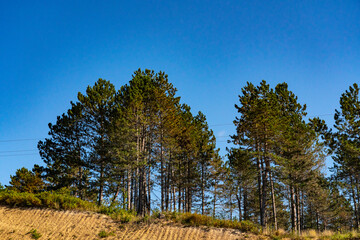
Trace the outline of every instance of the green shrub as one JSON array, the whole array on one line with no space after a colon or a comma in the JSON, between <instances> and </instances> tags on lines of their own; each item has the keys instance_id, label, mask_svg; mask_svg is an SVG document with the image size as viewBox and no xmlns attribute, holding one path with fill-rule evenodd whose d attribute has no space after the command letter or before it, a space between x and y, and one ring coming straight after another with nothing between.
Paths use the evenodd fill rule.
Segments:
<instances>
[{"instance_id":1,"label":"green shrub","mask_svg":"<svg viewBox=\"0 0 360 240\"><path fill-rule=\"evenodd\" d=\"M38 233L36 229L32 229L29 233L33 239L38 239L42 236L39 232Z\"/></svg>"},{"instance_id":2,"label":"green shrub","mask_svg":"<svg viewBox=\"0 0 360 240\"><path fill-rule=\"evenodd\" d=\"M60 194L59 193L43 192L44 193L36 194L42 202L42 206L44 207L56 209L69 210L88 210L92 211L97 209L96 208L95 204L85 201L73 196Z\"/></svg>"},{"instance_id":3,"label":"green shrub","mask_svg":"<svg viewBox=\"0 0 360 240\"><path fill-rule=\"evenodd\" d=\"M108 215L112 218L119 221L123 223L127 223L135 219L136 219L136 212L124 210L125 209L116 209L118 210L114 210L110 213L106 215Z\"/></svg>"},{"instance_id":4,"label":"green shrub","mask_svg":"<svg viewBox=\"0 0 360 240\"><path fill-rule=\"evenodd\" d=\"M35 194L27 193L22 193L11 191L1 191L0 194L0 204L7 205L14 207L16 206L19 207L40 207L41 205L41 200L34 195Z\"/></svg>"},{"instance_id":5,"label":"green shrub","mask_svg":"<svg viewBox=\"0 0 360 240\"><path fill-rule=\"evenodd\" d=\"M97 235L101 238L105 238L109 236L113 236L116 235L112 232L107 232L103 230Z\"/></svg>"},{"instance_id":6,"label":"green shrub","mask_svg":"<svg viewBox=\"0 0 360 240\"><path fill-rule=\"evenodd\" d=\"M195 213L191 214L192 213L184 213L181 218L182 218L182 220L181 222L186 225L199 226L203 225L206 226L213 226L214 223L213 218L208 216Z\"/></svg>"},{"instance_id":7,"label":"green shrub","mask_svg":"<svg viewBox=\"0 0 360 240\"><path fill-rule=\"evenodd\" d=\"M261 231L260 230L258 226L252 222L250 221L242 221L238 223L240 224L239 225L238 229L245 232L251 232L257 234Z\"/></svg>"},{"instance_id":8,"label":"green shrub","mask_svg":"<svg viewBox=\"0 0 360 240\"><path fill-rule=\"evenodd\" d=\"M212 217L195 213L182 213L170 212L165 214L166 218L174 221L179 222L185 225L194 226L209 226L221 228L226 228L237 229L243 232L250 232L256 234L260 234L260 227L257 225L249 221L236 221L221 219L216 219Z\"/></svg>"},{"instance_id":9,"label":"green shrub","mask_svg":"<svg viewBox=\"0 0 360 240\"><path fill-rule=\"evenodd\" d=\"M158 218L161 212L160 211L158 208L156 208L152 210L151 215L152 218Z\"/></svg>"},{"instance_id":10,"label":"green shrub","mask_svg":"<svg viewBox=\"0 0 360 240\"><path fill-rule=\"evenodd\" d=\"M83 210L96 211L97 209L96 205L90 202L84 201L78 198L71 196L48 192L44 192L36 194L23 192L17 192L9 190L4 191L0 191L0 204L15 207L42 207L55 209L70 210Z\"/></svg>"},{"instance_id":11,"label":"green shrub","mask_svg":"<svg viewBox=\"0 0 360 240\"><path fill-rule=\"evenodd\" d=\"M168 220L172 220L177 221L177 220L180 215L180 213L176 212L164 212L165 218Z\"/></svg>"}]
</instances>

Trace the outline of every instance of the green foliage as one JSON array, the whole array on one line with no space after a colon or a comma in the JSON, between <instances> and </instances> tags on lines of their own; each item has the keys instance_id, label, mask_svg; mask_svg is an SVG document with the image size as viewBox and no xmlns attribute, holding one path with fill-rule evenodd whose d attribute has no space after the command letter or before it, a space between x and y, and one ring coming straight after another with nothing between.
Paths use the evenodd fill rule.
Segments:
<instances>
[{"instance_id":1,"label":"green foliage","mask_svg":"<svg viewBox=\"0 0 360 240\"><path fill-rule=\"evenodd\" d=\"M21 193L13 191L4 191L0 193L0 204L5 205L16 207L41 207L42 204L41 200L31 193L25 193L27 192Z\"/></svg>"},{"instance_id":2,"label":"green foliage","mask_svg":"<svg viewBox=\"0 0 360 240\"><path fill-rule=\"evenodd\" d=\"M117 209L117 210L107 215L111 216L110 217L123 223L127 223L133 221L135 219L137 219L136 212L129 211L122 209Z\"/></svg>"},{"instance_id":3,"label":"green foliage","mask_svg":"<svg viewBox=\"0 0 360 240\"><path fill-rule=\"evenodd\" d=\"M334 127L337 131L331 134L331 132L327 135L331 135L329 144L333 153L334 166L332 170L334 174L333 178L337 184L347 192L348 199L352 202L352 206L359 206L360 193L359 189L360 177L359 173L360 169L359 159L360 149L360 87L355 83L341 95L340 102L340 110L335 110L335 114L334 116L335 122ZM360 211L354 207L353 209L354 220L353 220L355 228L359 228L360 215Z\"/></svg>"},{"instance_id":4,"label":"green foliage","mask_svg":"<svg viewBox=\"0 0 360 240\"><path fill-rule=\"evenodd\" d=\"M151 216L154 217L158 217L160 214L161 213L159 209L157 208L156 208L152 210Z\"/></svg>"},{"instance_id":5,"label":"green foliage","mask_svg":"<svg viewBox=\"0 0 360 240\"><path fill-rule=\"evenodd\" d=\"M15 175L14 176L10 176L11 180L10 182L10 186L8 186L8 189L20 192L26 192L33 193L38 192L44 189L44 183L38 173L33 172L24 167L22 168L17 170Z\"/></svg>"},{"instance_id":6,"label":"green foliage","mask_svg":"<svg viewBox=\"0 0 360 240\"><path fill-rule=\"evenodd\" d=\"M185 213L169 212L165 214L166 218L189 226L205 226L222 228L226 228L237 229L243 232L250 232L255 234L259 234L261 229L260 227L252 222L248 221L235 221L222 219L218 219L208 216L195 213Z\"/></svg>"},{"instance_id":7,"label":"green foliage","mask_svg":"<svg viewBox=\"0 0 360 240\"><path fill-rule=\"evenodd\" d=\"M95 210L96 208L94 204L90 202L81 200L81 199L68 195L61 194L48 192L44 192L36 195L42 202L42 206L55 209L74 210Z\"/></svg>"},{"instance_id":8,"label":"green foliage","mask_svg":"<svg viewBox=\"0 0 360 240\"><path fill-rule=\"evenodd\" d=\"M9 190L7 191L0 192L0 204L5 205L16 207L42 207L55 209L70 210L89 210L93 211L97 209L95 205L90 202L84 201L78 198L72 196L53 193L48 192L44 192L36 194L23 192L17 192Z\"/></svg>"},{"instance_id":9,"label":"green foliage","mask_svg":"<svg viewBox=\"0 0 360 240\"><path fill-rule=\"evenodd\" d=\"M170 212L164 212L165 218L168 220L172 220L176 221L181 213L174 211Z\"/></svg>"},{"instance_id":10,"label":"green foliage","mask_svg":"<svg viewBox=\"0 0 360 240\"><path fill-rule=\"evenodd\" d=\"M42 176L48 190L62 190L54 193L44 193L32 196L10 194L5 201L9 204L29 206L36 205L59 209L93 209L123 222L137 220L136 213L122 210L126 208L135 211L147 221L152 208L151 192L156 188L160 189L160 211L153 212L153 217L168 209L173 210L177 204L178 211L189 212L195 210L204 214L219 215L232 220L236 214L239 219L257 221L263 226L289 228L297 229L326 227L338 230L345 225L347 229L357 226L349 210L360 203L358 158L360 151L359 131L360 127L359 115L358 86L354 85L340 100L342 111L337 113L336 125L339 132L332 140L338 179L348 185L344 195L353 197L355 203L349 203L340 189L331 188L320 170L325 158L323 143L331 140L321 141L321 135L330 135L324 122L318 118L306 120L306 106L299 103L296 95L289 90L287 83L280 83L273 89L263 80L257 87L250 82L240 91L239 104L234 106L239 113L235 120L236 134L231 137L235 146L228 151L228 160L225 165L216 148L216 139L203 113L193 114L189 106L180 102L176 88L169 82L166 73L139 69L134 74L130 82L116 91L115 86L108 81L100 79L84 93L79 93L76 101L67 112L58 117L55 124L49 124L49 138L39 142L38 148L46 166L42 168L38 166L31 172L25 169L19 170L13 180L11 190L38 193L42 188L36 188L33 180ZM258 228L250 223L213 219L203 215L184 215L175 213L166 216L191 225L206 225L235 228L253 231ZM97 201L98 207L78 199ZM70 194L80 198L68 198ZM223 211L219 211L218 205L222 205Z\"/></svg>"},{"instance_id":11,"label":"green foliage","mask_svg":"<svg viewBox=\"0 0 360 240\"><path fill-rule=\"evenodd\" d=\"M115 235L114 232L107 232L103 230L99 232L98 236L101 238L106 238L110 236L114 236Z\"/></svg>"},{"instance_id":12,"label":"green foliage","mask_svg":"<svg viewBox=\"0 0 360 240\"><path fill-rule=\"evenodd\" d=\"M36 229L32 229L29 233L33 239L38 239L42 236L39 232L38 233Z\"/></svg>"}]
</instances>

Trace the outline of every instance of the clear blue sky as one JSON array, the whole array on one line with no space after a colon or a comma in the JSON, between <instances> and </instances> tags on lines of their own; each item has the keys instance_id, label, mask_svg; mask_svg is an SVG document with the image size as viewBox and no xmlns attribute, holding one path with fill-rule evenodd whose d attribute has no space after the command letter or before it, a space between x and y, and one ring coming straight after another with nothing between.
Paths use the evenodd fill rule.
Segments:
<instances>
[{"instance_id":1,"label":"clear blue sky","mask_svg":"<svg viewBox=\"0 0 360 240\"><path fill-rule=\"evenodd\" d=\"M287 82L291 90L299 97L299 102L307 104L309 116L320 115L330 124L334 123L331 115L338 106L340 96L350 85L359 80L360 72L360 0L334 1L197 1L49 1L0 1L0 71L1 75L0 120L0 182L7 185L10 175L23 166L30 168L36 163L42 163L36 148L37 140L46 137L48 130L47 124L69 108L71 100L76 100L77 91L83 92L99 78L110 80L118 88L129 81L133 72L140 67L168 72L170 81L178 88L182 101L190 105L195 113L200 110L204 112L218 139L220 149L224 156L227 136L235 131L231 124L236 114L234 105L238 100L238 94L247 81L257 84L264 78L272 87L281 82ZM34 139L25 141L8 141L19 139Z\"/></svg>"}]
</instances>

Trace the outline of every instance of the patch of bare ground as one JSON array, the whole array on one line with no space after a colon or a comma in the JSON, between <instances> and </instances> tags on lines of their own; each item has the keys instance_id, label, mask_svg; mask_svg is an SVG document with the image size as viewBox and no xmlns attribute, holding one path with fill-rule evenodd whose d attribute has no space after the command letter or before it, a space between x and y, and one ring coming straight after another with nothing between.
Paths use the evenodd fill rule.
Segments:
<instances>
[{"instance_id":1,"label":"patch of bare ground","mask_svg":"<svg viewBox=\"0 0 360 240\"><path fill-rule=\"evenodd\" d=\"M144 240L194 240L199 239L204 240L227 239L231 240L240 239L265 239L249 233L242 233L236 230L201 227L187 227L170 222L162 221L156 221L152 223L122 224L115 221L105 215L88 212L64 211L59 211L47 209L12 208L0 206L0 239L4 240L9 239L33 239L29 232L34 229L42 236L38 239L60 239L64 240L83 239L89 240L100 239L99 232L104 231L111 234L104 239Z\"/></svg>"}]
</instances>

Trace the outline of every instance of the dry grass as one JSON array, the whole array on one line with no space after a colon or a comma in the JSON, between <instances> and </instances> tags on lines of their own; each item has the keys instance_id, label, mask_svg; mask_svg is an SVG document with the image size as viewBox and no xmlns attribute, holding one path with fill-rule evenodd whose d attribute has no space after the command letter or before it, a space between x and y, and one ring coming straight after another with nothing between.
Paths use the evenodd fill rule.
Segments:
<instances>
[{"instance_id":1,"label":"dry grass","mask_svg":"<svg viewBox=\"0 0 360 240\"><path fill-rule=\"evenodd\" d=\"M319 237L319 235L317 231L313 229L309 230L307 230L302 232L301 235L302 237L307 238L315 239Z\"/></svg>"},{"instance_id":2,"label":"dry grass","mask_svg":"<svg viewBox=\"0 0 360 240\"><path fill-rule=\"evenodd\" d=\"M359 233L355 231L339 233L341 232L335 232L330 230L326 230L322 232L317 231L312 229L308 230L302 231L300 235L298 235L294 233L290 233L283 230L281 230L275 231L268 235L273 239L282 239L286 240L287 239L310 240L314 239L327 240L356 240L360 239L360 233Z\"/></svg>"}]
</instances>

